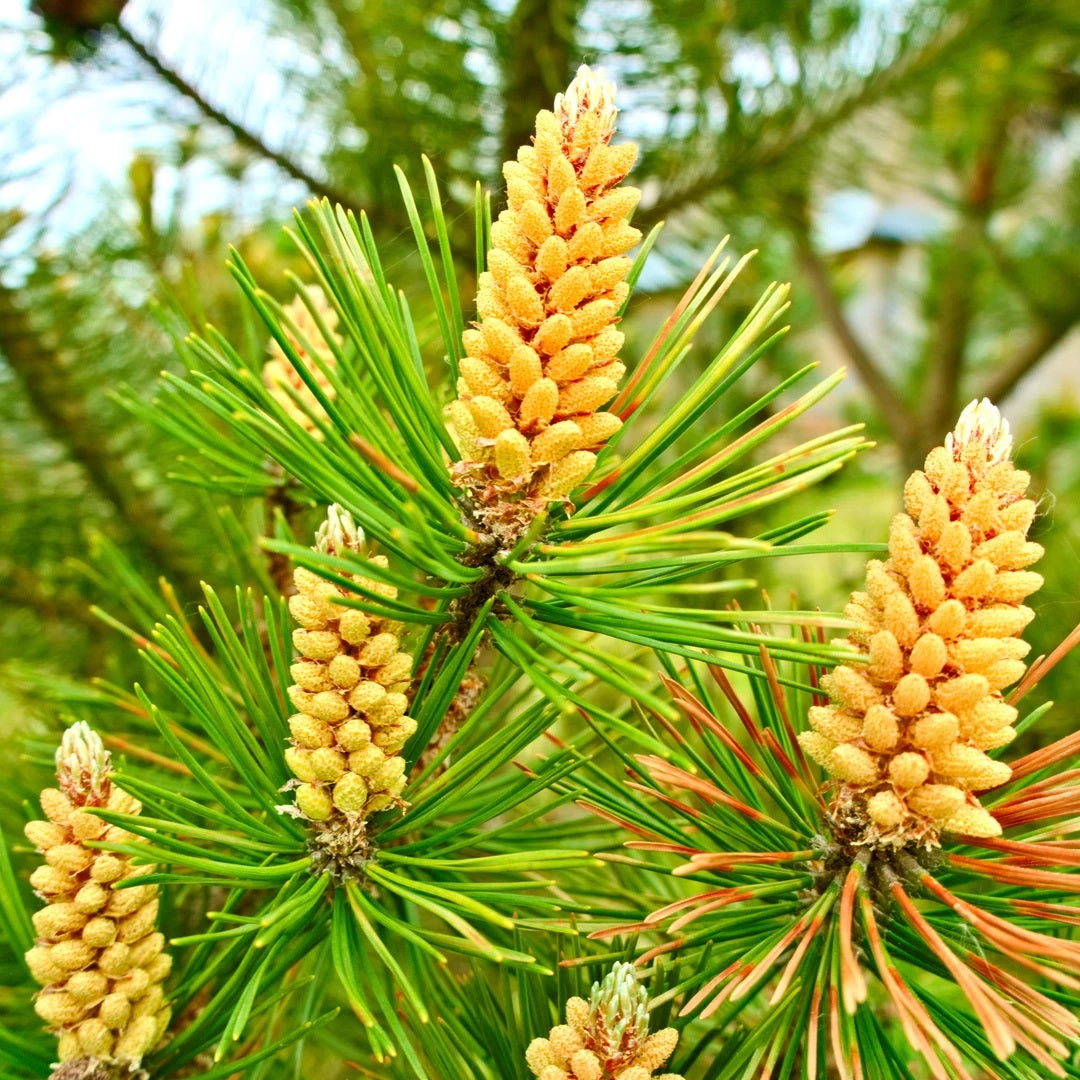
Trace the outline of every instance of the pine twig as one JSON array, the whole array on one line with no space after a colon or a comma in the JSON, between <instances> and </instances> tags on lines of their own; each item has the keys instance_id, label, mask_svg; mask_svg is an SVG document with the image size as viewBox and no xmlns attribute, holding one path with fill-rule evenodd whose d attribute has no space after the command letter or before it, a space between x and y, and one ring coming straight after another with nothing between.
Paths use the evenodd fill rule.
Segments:
<instances>
[{"instance_id":1,"label":"pine twig","mask_svg":"<svg viewBox=\"0 0 1080 1080\"><path fill-rule=\"evenodd\" d=\"M1070 316L1052 324L1044 324L1038 327L1025 345L1012 355L1011 359L1002 363L988 379L982 391L975 396L988 398L996 403L1004 401L1015 389L1022 379L1036 367L1045 357L1076 325L1080 312L1074 311Z\"/></svg>"},{"instance_id":2,"label":"pine twig","mask_svg":"<svg viewBox=\"0 0 1080 1080\"><path fill-rule=\"evenodd\" d=\"M0 583L0 604L32 609L42 618L51 623L62 621L79 623L96 631L100 631L101 623L93 614L88 601L74 593L62 591L50 592L45 590L39 577L22 567L8 567Z\"/></svg>"},{"instance_id":3,"label":"pine twig","mask_svg":"<svg viewBox=\"0 0 1080 1080\"><path fill-rule=\"evenodd\" d=\"M509 48L503 65L505 92L501 160L514 161L519 147L530 144L537 110L566 85L572 74L577 22L583 5L581 0L518 0L508 28L507 41Z\"/></svg>"},{"instance_id":4,"label":"pine twig","mask_svg":"<svg viewBox=\"0 0 1080 1080\"><path fill-rule=\"evenodd\" d=\"M822 256L816 251L810 238L808 225L803 217L797 215L794 226L796 250L798 258L821 312L859 376L875 400L882 415L897 441L906 449L911 439L912 415L907 405L874 358L856 336L846 317Z\"/></svg>"},{"instance_id":5,"label":"pine twig","mask_svg":"<svg viewBox=\"0 0 1080 1080\"><path fill-rule=\"evenodd\" d=\"M893 63L871 74L846 91L836 95L821 110L807 111L802 109L784 125L777 116L765 117L761 124L746 128L736 147L717 147L724 152L715 154L718 164L683 186L669 190L635 216L635 224L646 231L654 224L686 207L701 203L711 195L752 174L772 170L858 113L904 88L925 78L928 72L943 59L954 58L956 49L977 29L980 20L969 15L948 20L935 36L914 51L902 53Z\"/></svg>"},{"instance_id":6,"label":"pine twig","mask_svg":"<svg viewBox=\"0 0 1080 1080\"><path fill-rule=\"evenodd\" d=\"M967 348L975 315L972 285L989 220L994 208L998 167L1007 142L1010 116L1006 113L995 117L964 186L960 221L947 246L940 299L937 331L933 336L926 399L929 404L918 444L912 447L912 466L918 465L918 456L934 443L937 432L945 430L954 413L967 358Z\"/></svg>"},{"instance_id":7,"label":"pine twig","mask_svg":"<svg viewBox=\"0 0 1080 1080\"><path fill-rule=\"evenodd\" d=\"M271 147L257 134L213 104L192 84L162 60L151 48L139 40L122 24L118 23L115 28L117 35L167 84L194 104L203 115L227 129L242 146L275 164L287 174L305 185L313 195L328 198L331 202L358 213L360 207L350 193L316 177L288 155Z\"/></svg>"}]
</instances>

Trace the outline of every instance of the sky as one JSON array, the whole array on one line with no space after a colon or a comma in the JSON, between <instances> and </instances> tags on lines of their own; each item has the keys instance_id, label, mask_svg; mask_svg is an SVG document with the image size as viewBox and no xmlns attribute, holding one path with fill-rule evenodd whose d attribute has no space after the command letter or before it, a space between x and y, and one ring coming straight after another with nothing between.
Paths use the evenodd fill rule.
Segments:
<instances>
[{"instance_id":1,"label":"sky","mask_svg":"<svg viewBox=\"0 0 1080 1080\"><path fill-rule=\"evenodd\" d=\"M128 172L134 154L142 151L175 165L178 128L201 121L197 108L166 86L122 40L106 40L94 58L77 65L53 59L48 53L50 43L37 18L23 4L0 0L0 133L0 213L17 207L36 228L22 230L20 242L59 246L93 221L103 204L128 189ZM124 21L136 38L156 41L160 53L169 61L187 52L187 64L226 71L225 57L208 48L191 57L192 30L213 24L219 37L229 43L230 57L273 57L275 42L257 13L264 5L230 0L185 0L185 4L133 4ZM205 154L184 165L184 214L189 222L226 205L243 220L260 221L268 210L282 217L307 194L303 184L282 176L278 167L260 162L243 170L240 181L226 176ZM276 105L264 119L265 138L271 143L296 127L296 117L289 115L287 94L273 64L258 63L258 94ZM158 211L167 210L181 178L176 168L158 169L155 196ZM203 124L198 138L217 142L227 161L229 156L225 131ZM315 129L305 124L305 136L314 142Z\"/></svg>"}]
</instances>

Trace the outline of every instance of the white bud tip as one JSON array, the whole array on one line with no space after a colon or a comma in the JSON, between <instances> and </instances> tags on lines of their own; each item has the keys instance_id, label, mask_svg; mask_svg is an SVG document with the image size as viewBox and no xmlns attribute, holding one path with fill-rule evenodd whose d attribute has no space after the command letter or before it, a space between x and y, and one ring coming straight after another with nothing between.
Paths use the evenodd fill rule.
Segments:
<instances>
[{"instance_id":1,"label":"white bud tip","mask_svg":"<svg viewBox=\"0 0 1080 1080\"><path fill-rule=\"evenodd\" d=\"M602 138L608 139L614 131L617 109L614 102L616 90L614 82L607 79L602 68L594 70L582 64L566 91L556 96L554 110L564 130L573 130L581 116L587 112L595 112L599 115Z\"/></svg>"},{"instance_id":2,"label":"white bud tip","mask_svg":"<svg viewBox=\"0 0 1080 1080\"><path fill-rule=\"evenodd\" d=\"M336 503L329 506L326 519L316 533L315 551L332 555L341 553L346 550L360 551L365 540L363 531L354 521L349 512Z\"/></svg>"},{"instance_id":3,"label":"white bud tip","mask_svg":"<svg viewBox=\"0 0 1080 1080\"><path fill-rule=\"evenodd\" d=\"M62 789L76 803L82 805L104 803L108 798L111 767L111 757L98 734L84 722L79 721L65 731L55 757L58 780Z\"/></svg>"},{"instance_id":4,"label":"white bud tip","mask_svg":"<svg viewBox=\"0 0 1080 1080\"><path fill-rule=\"evenodd\" d=\"M633 1027L639 1040L644 1040L649 1029L648 996L646 988L638 983L634 964L625 962L613 964L611 972L601 981L593 984L590 996L590 1021L595 1030L603 1030L614 1046L620 1044L624 1031Z\"/></svg>"},{"instance_id":5,"label":"white bud tip","mask_svg":"<svg viewBox=\"0 0 1080 1080\"><path fill-rule=\"evenodd\" d=\"M970 402L961 413L953 432L946 436L945 447L954 458L959 460L965 447L978 444L984 447L988 462L995 463L1007 460L1011 455L1013 443L1008 423L994 404L985 398Z\"/></svg>"}]
</instances>

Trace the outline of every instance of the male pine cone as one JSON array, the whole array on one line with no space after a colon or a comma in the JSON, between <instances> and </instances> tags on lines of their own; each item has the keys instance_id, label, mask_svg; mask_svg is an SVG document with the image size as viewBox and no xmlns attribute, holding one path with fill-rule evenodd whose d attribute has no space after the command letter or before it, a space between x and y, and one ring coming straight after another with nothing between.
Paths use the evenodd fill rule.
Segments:
<instances>
[{"instance_id":1,"label":"male pine cone","mask_svg":"<svg viewBox=\"0 0 1080 1080\"><path fill-rule=\"evenodd\" d=\"M1007 782L1012 770L986 753L1012 741L1017 710L1004 701L1001 691L1022 677L1029 646L1018 637L1034 614L1022 601L1042 585L1041 575L1024 569L1040 557L1043 548L1025 538L1037 507L1025 494L1030 477L1012 465L1008 425L989 401L965 407L954 432L927 456L924 470L913 473L905 487L906 512L891 521L888 561L868 563L865 592L854 593L846 614L861 626L848 640L868 657L865 669L841 666L823 681L833 703L810 711L811 728L799 738L804 750L842 783L836 808L841 819L868 822L863 839L888 843L936 843L942 830L982 838L1001 834L1000 824L979 804L977 793Z\"/></svg>"},{"instance_id":2,"label":"male pine cone","mask_svg":"<svg viewBox=\"0 0 1080 1080\"><path fill-rule=\"evenodd\" d=\"M460 483L471 489L486 522L498 532L499 513L510 521L515 513L506 508L525 497L526 518L547 502L567 496L592 470L598 449L622 426L619 417L600 408L614 397L626 367L617 359L624 337L616 328L617 314L629 291L625 279L633 263L624 254L638 243L641 234L626 221L641 196L637 189L619 185L637 158L635 144L609 145L615 126L614 85L583 65L567 91L556 98L554 111L539 112L533 145L520 148L516 160L504 165L509 206L493 226L486 273L481 274L477 302L479 326L465 331L457 399L448 410L463 458Z\"/></svg>"},{"instance_id":3,"label":"male pine cone","mask_svg":"<svg viewBox=\"0 0 1080 1080\"><path fill-rule=\"evenodd\" d=\"M59 1067L54 1076L80 1080L85 1076L129 1076L165 1033L171 1014L161 986L171 967L171 957L164 951L165 939L156 927L158 909L157 886L148 884L116 889L125 880L154 871L154 866L133 866L132 857L86 847L87 841L137 842L139 838L86 812L96 806L131 815L139 812L141 804L111 783L109 757L98 735L80 721L65 733L56 759L60 789L44 789L40 798L47 820L27 823L25 834L46 860L30 877L31 884L47 905L32 915L38 943L25 955L28 967L43 989L36 998L35 1009L58 1037Z\"/></svg>"},{"instance_id":4,"label":"male pine cone","mask_svg":"<svg viewBox=\"0 0 1080 1080\"><path fill-rule=\"evenodd\" d=\"M269 357L262 369L263 380L271 394L288 416L319 441L323 436L316 423L330 419L319 400L298 372L276 339L271 339L268 349ZM284 309L306 341L289 332L288 339L308 375L314 380L327 399L332 401L335 396L334 387L320 368L318 361L332 370L336 365L336 357L331 342L323 335L318 323L300 296L295 296ZM342 339L335 332L339 318L319 286L307 286L307 293L334 344L340 347Z\"/></svg>"},{"instance_id":5,"label":"male pine cone","mask_svg":"<svg viewBox=\"0 0 1080 1080\"><path fill-rule=\"evenodd\" d=\"M290 672L295 681L287 693L297 713L289 719L293 745L284 753L288 767L301 783L296 790L296 805L305 818L321 823L340 813L360 820L395 803L406 782L405 763L399 752L416 729L416 721L405 714L413 659L400 649L398 624L333 602L349 594L300 566L293 572L297 593L289 599L290 613L301 626L292 633L298 657ZM331 506L327 524L320 530L317 549L332 554L359 550L361 542L355 525L344 511ZM395 598L395 587L356 576L357 585L379 595ZM373 556L369 561L380 568L388 565L385 556Z\"/></svg>"}]
</instances>

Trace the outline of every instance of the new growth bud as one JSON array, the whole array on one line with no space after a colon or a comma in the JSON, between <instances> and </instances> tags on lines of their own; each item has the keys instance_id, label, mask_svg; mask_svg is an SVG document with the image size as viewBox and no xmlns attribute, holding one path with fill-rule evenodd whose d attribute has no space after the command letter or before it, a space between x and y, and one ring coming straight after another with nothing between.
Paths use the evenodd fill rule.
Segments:
<instances>
[{"instance_id":1,"label":"new growth bud","mask_svg":"<svg viewBox=\"0 0 1080 1080\"><path fill-rule=\"evenodd\" d=\"M65 731L55 755L57 776L60 787L75 806L104 805L108 798L110 787L111 758L99 735L84 722L78 721Z\"/></svg>"},{"instance_id":2,"label":"new growth bud","mask_svg":"<svg viewBox=\"0 0 1080 1080\"><path fill-rule=\"evenodd\" d=\"M567 1024L554 1027L548 1037L534 1039L526 1051L526 1063L539 1080L649 1080L671 1055L678 1041L678 1033L671 1027L649 1035L648 993L638 982L634 966L629 963L617 963L602 981L593 984L588 1001L575 997L568 1000L566 1007ZM675 1074L666 1073L656 1080L683 1080Z\"/></svg>"},{"instance_id":3,"label":"new growth bud","mask_svg":"<svg viewBox=\"0 0 1080 1080\"><path fill-rule=\"evenodd\" d=\"M326 519L319 527L316 533L315 550L324 554L337 555L347 551L358 552L362 549L365 537L362 530L353 520L350 513L335 503L328 507Z\"/></svg>"},{"instance_id":4,"label":"new growth bud","mask_svg":"<svg viewBox=\"0 0 1080 1080\"><path fill-rule=\"evenodd\" d=\"M945 436L945 448L957 462L969 457L985 460L988 464L995 464L1005 461L1010 457L1013 445L1009 425L996 406L986 398L970 402L961 413L953 432Z\"/></svg>"},{"instance_id":5,"label":"new growth bud","mask_svg":"<svg viewBox=\"0 0 1080 1080\"><path fill-rule=\"evenodd\" d=\"M595 115L597 127L596 137L603 142L609 141L614 132L617 109L615 105L616 86L613 81L606 79L603 69L592 70L586 65L581 65L566 91L555 96L554 109L563 130L567 132L575 132L579 121L585 114Z\"/></svg>"}]
</instances>

